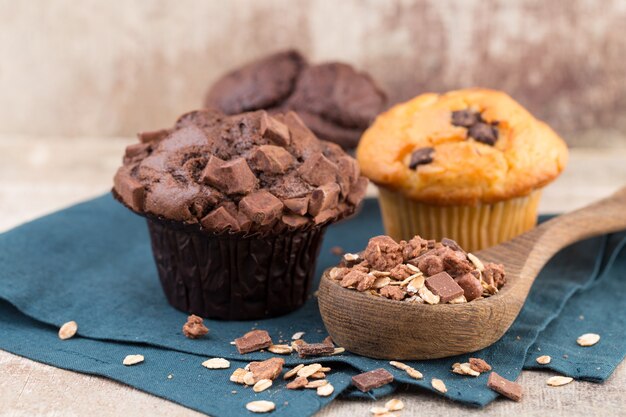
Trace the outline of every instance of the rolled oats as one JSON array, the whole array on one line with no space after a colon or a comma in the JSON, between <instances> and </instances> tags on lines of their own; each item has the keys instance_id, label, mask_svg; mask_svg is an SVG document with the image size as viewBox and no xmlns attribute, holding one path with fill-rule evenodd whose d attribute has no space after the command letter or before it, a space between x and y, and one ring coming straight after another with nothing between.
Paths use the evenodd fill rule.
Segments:
<instances>
[{"instance_id":1,"label":"rolled oats","mask_svg":"<svg viewBox=\"0 0 626 417\"><path fill-rule=\"evenodd\" d=\"M311 379L324 379L326 376L325 372L319 371L310 376Z\"/></svg>"},{"instance_id":2,"label":"rolled oats","mask_svg":"<svg viewBox=\"0 0 626 417\"><path fill-rule=\"evenodd\" d=\"M301 377L308 377L319 371L322 367L322 365L318 363L314 363L314 364L307 365L303 367L297 371L297 375Z\"/></svg>"},{"instance_id":3,"label":"rolled oats","mask_svg":"<svg viewBox=\"0 0 626 417\"><path fill-rule=\"evenodd\" d=\"M243 383L246 385L250 386L255 384L255 378L253 373L248 371L243 377Z\"/></svg>"},{"instance_id":4,"label":"rolled oats","mask_svg":"<svg viewBox=\"0 0 626 417\"><path fill-rule=\"evenodd\" d=\"M467 300L464 295L462 295L449 301L447 302L450 304L456 304L467 303Z\"/></svg>"},{"instance_id":5,"label":"rolled oats","mask_svg":"<svg viewBox=\"0 0 626 417\"><path fill-rule=\"evenodd\" d=\"M260 380L254 384L253 389L254 392L261 392L272 386L272 380L268 379L262 379Z\"/></svg>"},{"instance_id":6,"label":"rolled oats","mask_svg":"<svg viewBox=\"0 0 626 417\"><path fill-rule=\"evenodd\" d=\"M71 321L64 323L60 328L58 332L58 336L61 340L65 340L71 338L76 334L78 327L76 322L74 321Z\"/></svg>"},{"instance_id":7,"label":"rolled oats","mask_svg":"<svg viewBox=\"0 0 626 417\"><path fill-rule=\"evenodd\" d=\"M281 344L277 345L271 345L268 349L269 352L277 354L290 354L294 351L293 350L289 345L284 344Z\"/></svg>"},{"instance_id":8,"label":"rolled oats","mask_svg":"<svg viewBox=\"0 0 626 417\"><path fill-rule=\"evenodd\" d=\"M406 372L411 378L416 379L418 380L423 378L423 374L417 370L411 367L405 370Z\"/></svg>"},{"instance_id":9,"label":"rolled oats","mask_svg":"<svg viewBox=\"0 0 626 417\"><path fill-rule=\"evenodd\" d=\"M272 411L275 409L275 404L270 401L260 400L258 401L253 401L246 404L246 409L252 412L257 413L264 413Z\"/></svg>"},{"instance_id":10,"label":"rolled oats","mask_svg":"<svg viewBox=\"0 0 626 417\"><path fill-rule=\"evenodd\" d=\"M325 380L320 380L312 381L308 382L305 386L305 388L311 389L315 389L317 388L325 385L328 384L328 381L324 379Z\"/></svg>"},{"instance_id":11,"label":"rolled oats","mask_svg":"<svg viewBox=\"0 0 626 417\"><path fill-rule=\"evenodd\" d=\"M411 367L408 365L398 361L390 361L389 364L394 367L401 370L405 370L405 371Z\"/></svg>"},{"instance_id":12,"label":"rolled oats","mask_svg":"<svg viewBox=\"0 0 626 417\"><path fill-rule=\"evenodd\" d=\"M551 357L547 355L543 355L536 358L536 362L539 364L545 365L550 363L551 361Z\"/></svg>"},{"instance_id":13,"label":"rolled oats","mask_svg":"<svg viewBox=\"0 0 626 417\"><path fill-rule=\"evenodd\" d=\"M292 369L286 372L283 377L285 380L295 376L305 365L304 364L300 364L298 365Z\"/></svg>"},{"instance_id":14,"label":"rolled oats","mask_svg":"<svg viewBox=\"0 0 626 417\"><path fill-rule=\"evenodd\" d=\"M387 408L378 406L373 406L375 407L371 407L369 411L376 416L380 416L380 415L388 413L389 409L388 411Z\"/></svg>"},{"instance_id":15,"label":"rolled oats","mask_svg":"<svg viewBox=\"0 0 626 417\"><path fill-rule=\"evenodd\" d=\"M479 271L484 271L485 269L484 265L480 259L473 254L471 253L467 253L467 256L470 261L478 270Z\"/></svg>"},{"instance_id":16,"label":"rolled oats","mask_svg":"<svg viewBox=\"0 0 626 417\"><path fill-rule=\"evenodd\" d=\"M433 388L441 393L444 393L444 395L447 391L447 389L444 382L442 380L435 378L434 378L431 380L431 384Z\"/></svg>"},{"instance_id":17,"label":"rolled oats","mask_svg":"<svg viewBox=\"0 0 626 417\"><path fill-rule=\"evenodd\" d=\"M136 355L128 355L124 358L123 363L123 365L130 366L140 363L144 361L144 356L139 354L134 354Z\"/></svg>"},{"instance_id":18,"label":"rolled oats","mask_svg":"<svg viewBox=\"0 0 626 417\"><path fill-rule=\"evenodd\" d=\"M418 292L419 296L427 303L432 305L437 304L440 302L440 297L432 293L428 288L424 287L423 287L418 290Z\"/></svg>"},{"instance_id":19,"label":"rolled oats","mask_svg":"<svg viewBox=\"0 0 626 417\"><path fill-rule=\"evenodd\" d=\"M336 355L341 354L345 352L345 348L341 347L336 347L333 352L332 355Z\"/></svg>"},{"instance_id":20,"label":"rolled oats","mask_svg":"<svg viewBox=\"0 0 626 417\"><path fill-rule=\"evenodd\" d=\"M344 260L348 262L357 262L360 258L358 254L349 253L345 253L343 256Z\"/></svg>"},{"instance_id":21,"label":"rolled oats","mask_svg":"<svg viewBox=\"0 0 626 417\"><path fill-rule=\"evenodd\" d=\"M404 403L399 399L391 399L385 403L385 408L389 411L398 411L403 409L404 407Z\"/></svg>"},{"instance_id":22,"label":"rolled oats","mask_svg":"<svg viewBox=\"0 0 626 417\"><path fill-rule=\"evenodd\" d=\"M325 385L317 388L317 395L320 396L324 397L329 396L334 392L334 388L332 384L329 383Z\"/></svg>"},{"instance_id":23,"label":"rolled oats","mask_svg":"<svg viewBox=\"0 0 626 417\"><path fill-rule=\"evenodd\" d=\"M233 382L240 384L244 384L244 376L249 372L242 368L237 368L230 377L230 381Z\"/></svg>"},{"instance_id":24,"label":"rolled oats","mask_svg":"<svg viewBox=\"0 0 626 417\"><path fill-rule=\"evenodd\" d=\"M561 376L554 376L547 379L547 385L555 387L560 386L562 386L568 384L573 381L573 378L569 377Z\"/></svg>"},{"instance_id":25,"label":"rolled oats","mask_svg":"<svg viewBox=\"0 0 626 417\"><path fill-rule=\"evenodd\" d=\"M595 345L600 339L600 335L593 333L586 333L588 334L584 334L577 338L577 342L579 346L587 347Z\"/></svg>"},{"instance_id":26,"label":"rolled oats","mask_svg":"<svg viewBox=\"0 0 626 417\"><path fill-rule=\"evenodd\" d=\"M230 367L230 362L227 360L223 358L212 358L203 362L202 364L205 368L212 369L226 369Z\"/></svg>"},{"instance_id":27,"label":"rolled oats","mask_svg":"<svg viewBox=\"0 0 626 417\"><path fill-rule=\"evenodd\" d=\"M384 287L388 285L391 281L392 280L388 277L379 277L372 283L372 288L377 289L383 288ZM380 295L377 292L376 295Z\"/></svg>"},{"instance_id":28,"label":"rolled oats","mask_svg":"<svg viewBox=\"0 0 626 417\"><path fill-rule=\"evenodd\" d=\"M300 340L305 333L306 332L297 332L293 334L291 338L293 340Z\"/></svg>"}]
</instances>

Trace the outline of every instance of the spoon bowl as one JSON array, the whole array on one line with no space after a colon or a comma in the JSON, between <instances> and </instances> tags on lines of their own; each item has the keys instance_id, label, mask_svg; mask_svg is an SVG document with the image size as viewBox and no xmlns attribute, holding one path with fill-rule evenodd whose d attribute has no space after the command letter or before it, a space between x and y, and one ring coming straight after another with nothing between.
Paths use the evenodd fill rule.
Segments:
<instances>
[{"instance_id":1,"label":"spoon bowl","mask_svg":"<svg viewBox=\"0 0 626 417\"><path fill-rule=\"evenodd\" d=\"M391 300L344 288L329 277L329 270L325 271L322 277L318 293L319 308L326 328L336 344L356 354L381 359L408 360L420 360L447 357L477 351L495 343L510 327L518 315L539 272L552 256L565 247L577 241L594 236L626 229L626 187L609 197L578 210L554 218L511 240L475 253L483 262L501 263L505 266L506 282L499 292L493 296L461 304L444 304L430 305Z\"/></svg>"}]
</instances>

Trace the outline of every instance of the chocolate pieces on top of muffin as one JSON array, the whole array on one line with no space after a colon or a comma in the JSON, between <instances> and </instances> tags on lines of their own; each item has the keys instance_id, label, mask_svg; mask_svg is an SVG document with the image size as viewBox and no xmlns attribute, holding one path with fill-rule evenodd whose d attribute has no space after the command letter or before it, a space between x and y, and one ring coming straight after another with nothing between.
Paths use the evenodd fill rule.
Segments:
<instances>
[{"instance_id":1,"label":"chocolate pieces on top of muffin","mask_svg":"<svg viewBox=\"0 0 626 417\"><path fill-rule=\"evenodd\" d=\"M247 111L265 109L271 113L291 110L296 111L309 128L320 138L334 142L345 148L352 148L356 146L362 133L383 109L386 103L386 96L368 74L356 71L352 66L343 63L333 62L315 65L310 65L298 51L288 50L270 55L249 63L240 68L226 74L215 82L207 94L204 103L206 107L214 107L228 114L235 114Z\"/></svg>"},{"instance_id":2,"label":"chocolate pieces on top of muffin","mask_svg":"<svg viewBox=\"0 0 626 417\"><path fill-rule=\"evenodd\" d=\"M203 230L218 233L226 231L263 234L317 226L352 214L365 192L367 180L361 176L356 161L335 144L318 140L294 112L270 115L264 111L260 111L228 116L214 110L199 110L182 115L172 129L139 134L140 142L127 148L123 166L117 172L114 182L114 192L132 211L199 227Z\"/></svg>"}]
</instances>

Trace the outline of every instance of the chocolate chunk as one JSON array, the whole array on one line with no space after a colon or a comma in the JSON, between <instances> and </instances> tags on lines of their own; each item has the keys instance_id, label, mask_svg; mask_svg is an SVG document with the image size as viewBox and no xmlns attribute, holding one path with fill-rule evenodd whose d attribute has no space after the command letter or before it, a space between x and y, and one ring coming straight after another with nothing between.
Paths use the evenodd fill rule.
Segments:
<instances>
[{"instance_id":1,"label":"chocolate chunk","mask_svg":"<svg viewBox=\"0 0 626 417\"><path fill-rule=\"evenodd\" d=\"M230 161L226 162L215 156L211 156L208 161L206 166L202 173L201 179L205 184L209 184L222 191L228 194L241 194L251 192L256 186L258 182L256 177L249 167L244 158L236 158Z\"/></svg>"},{"instance_id":2,"label":"chocolate chunk","mask_svg":"<svg viewBox=\"0 0 626 417\"><path fill-rule=\"evenodd\" d=\"M240 227L237 218L232 215L224 206L220 206L207 214L205 217L200 220L201 225L205 228L212 231L221 231L229 229L233 231L239 231Z\"/></svg>"},{"instance_id":3,"label":"chocolate chunk","mask_svg":"<svg viewBox=\"0 0 626 417\"><path fill-rule=\"evenodd\" d=\"M339 171L342 175L338 176L338 181L341 188L341 192L344 196L349 194L351 189L356 183L358 181L360 174L360 169L357 161L353 158L346 156L341 156L338 160L337 164Z\"/></svg>"},{"instance_id":4,"label":"chocolate chunk","mask_svg":"<svg viewBox=\"0 0 626 417\"><path fill-rule=\"evenodd\" d=\"M370 239L366 248L363 253L363 258L370 264L372 268L381 271L387 271L399 264L403 262L403 258L402 253L403 249L401 245L396 242L389 236L381 235Z\"/></svg>"},{"instance_id":5,"label":"chocolate chunk","mask_svg":"<svg viewBox=\"0 0 626 417\"><path fill-rule=\"evenodd\" d=\"M464 295L467 301L471 301L481 296L483 292L483 287L479 280L471 273L468 273L454 280L457 282L457 283L463 290Z\"/></svg>"},{"instance_id":6,"label":"chocolate chunk","mask_svg":"<svg viewBox=\"0 0 626 417\"><path fill-rule=\"evenodd\" d=\"M300 346L298 350L298 354L300 358L315 356L320 356L332 354L334 351L334 347L332 344L324 343L311 343L305 344Z\"/></svg>"},{"instance_id":7,"label":"chocolate chunk","mask_svg":"<svg viewBox=\"0 0 626 417\"><path fill-rule=\"evenodd\" d=\"M442 304L456 298L464 294L463 288L460 287L449 274L445 272L441 272L426 279L425 282L426 287L436 295L440 297Z\"/></svg>"},{"instance_id":8,"label":"chocolate chunk","mask_svg":"<svg viewBox=\"0 0 626 417\"><path fill-rule=\"evenodd\" d=\"M309 196L304 196L306 197L292 198L283 200L284 205L291 211L296 214L303 216L307 213L308 209L309 201Z\"/></svg>"},{"instance_id":9,"label":"chocolate chunk","mask_svg":"<svg viewBox=\"0 0 626 417\"><path fill-rule=\"evenodd\" d=\"M487 386L491 389L508 398L515 401L521 401L523 391L521 385L514 382L508 380L502 377L495 372L491 372L489 376Z\"/></svg>"},{"instance_id":10,"label":"chocolate chunk","mask_svg":"<svg viewBox=\"0 0 626 417\"><path fill-rule=\"evenodd\" d=\"M276 220L280 218L282 214L283 205L281 201L270 193L264 190L261 190L248 195L241 199L239 206L240 211L253 221L255 223L261 225L267 225L271 224Z\"/></svg>"},{"instance_id":11,"label":"chocolate chunk","mask_svg":"<svg viewBox=\"0 0 626 417\"><path fill-rule=\"evenodd\" d=\"M260 129L262 136L266 138L272 142L280 146L286 146L290 144L290 133L288 127L283 123L270 116L265 112L263 112L260 121Z\"/></svg>"},{"instance_id":12,"label":"chocolate chunk","mask_svg":"<svg viewBox=\"0 0 626 417\"><path fill-rule=\"evenodd\" d=\"M444 271L443 262L441 258L435 255L428 255L426 256L420 257L417 266L423 273L426 277L430 276L435 275Z\"/></svg>"},{"instance_id":13,"label":"chocolate chunk","mask_svg":"<svg viewBox=\"0 0 626 417\"><path fill-rule=\"evenodd\" d=\"M420 165L428 164L432 162L434 153L434 148L430 147L424 147L426 148L421 148L414 151L411 155L409 163L409 168L414 170Z\"/></svg>"},{"instance_id":14,"label":"chocolate chunk","mask_svg":"<svg viewBox=\"0 0 626 417\"><path fill-rule=\"evenodd\" d=\"M243 335L242 337L235 339L235 345L238 350L240 354L243 354L263 349L268 347L273 343L267 331L263 330L253 330Z\"/></svg>"},{"instance_id":15,"label":"chocolate chunk","mask_svg":"<svg viewBox=\"0 0 626 417\"><path fill-rule=\"evenodd\" d=\"M502 264L488 263L484 265L485 269L482 274L484 281L489 284L494 286L499 289L505 282L505 275L504 268Z\"/></svg>"},{"instance_id":16,"label":"chocolate chunk","mask_svg":"<svg viewBox=\"0 0 626 417\"><path fill-rule=\"evenodd\" d=\"M308 206L308 211L312 216L316 216L321 212L330 208L333 208L337 206L339 197L340 189L339 185L335 183L329 183L316 188L311 194Z\"/></svg>"},{"instance_id":17,"label":"chocolate chunk","mask_svg":"<svg viewBox=\"0 0 626 417\"><path fill-rule=\"evenodd\" d=\"M337 165L324 156L322 153L318 153L308 158L298 169L298 172L303 179L314 186L318 186L337 181L336 180L337 170Z\"/></svg>"},{"instance_id":18,"label":"chocolate chunk","mask_svg":"<svg viewBox=\"0 0 626 417\"><path fill-rule=\"evenodd\" d=\"M254 379L255 382L264 379L274 380L281 374L283 367L285 363L284 359L275 357L260 362L256 361L249 363L249 371L253 373Z\"/></svg>"},{"instance_id":19,"label":"chocolate chunk","mask_svg":"<svg viewBox=\"0 0 626 417\"><path fill-rule=\"evenodd\" d=\"M209 330L203 323L203 319L201 317L191 314L193 315L188 316L187 322L183 326L182 331L184 335L188 338L192 339L196 339L208 334Z\"/></svg>"},{"instance_id":20,"label":"chocolate chunk","mask_svg":"<svg viewBox=\"0 0 626 417\"><path fill-rule=\"evenodd\" d=\"M470 358L469 361L471 369L478 372L486 372L492 370L492 368L487 362L482 359L478 358Z\"/></svg>"},{"instance_id":21,"label":"chocolate chunk","mask_svg":"<svg viewBox=\"0 0 626 417\"><path fill-rule=\"evenodd\" d=\"M337 209L332 208L322 211L313 218L314 221L316 225L322 224L336 217L337 215Z\"/></svg>"},{"instance_id":22,"label":"chocolate chunk","mask_svg":"<svg viewBox=\"0 0 626 417\"><path fill-rule=\"evenodd\" d=\"M151 142L158 141L168 136L170 130L164 129L152 131L138 133L137 136L142 143L146 143Z\"/></svg>"},{"instance_id":23,"label":"chocolate chunk","mask_svg":"<svg viewBox=\"0 0 626 417\"><path fill-rule=\"evenodd\" d=\"M278 174L286 172L295 162L295 158L287 151L282 147L271 145L260 145L253 153L249 160L250 165L253 169L267 173L274 174Z\"/></svg>"},{"instance_id":24,"label":"chocolate chunk","mask_svg":"<svg viewBox=\"0 0 626 417\"><path fill-rule=\"evenodd\" d=\"M352 384L363 393L390 383L393 381L393 375L389 372L382 368L380 368L375 370L363 373L352 377Z\"/></svg>"},{"instance_id":25,"label":"chocolate chunk","mask_svg":"<svg viewBox=\"0 0 626 417\"><path fill-rule=\"evenodd\" d=\"M446 246L455 251L458 251L464 253L466 252L459 246L457 242L451 239L447 238L443 238L441 241L442 245Z\"/></svg>"},{"instance_id":26,"label":"chocolate chunk","mask_svg":"<svg viewBox=\"0 0 626 417\"><path fill-rule=\"evenodd\" d=\"M476 123L468 129L468 136L474 139L479 142L489 145L493 146L496 142L498 138L498 131L497 127L486 123Z\"/></svg>"},{"instance_id":27,"label":"chocolate chunk","mask_svg":"<svg viewBox=\"0 0 626 417\"><path fill-rule=\"evenodd\" d=\"M114 181L115 190L121 198L125 204L135 211L140 212L144 209L145 190L144 186L136 179L130 176L130 174L126 168L122 168L115 174Z\"/></svg>"},{"instance_id":28,"label":"chocolate chunk","mask_svg":"<svg viewBox=\"0 0 626 417\"><path fill-rule=\"evenodd\" d=\"M139 143L135 144L132 144L126 147L125 152L125 160L131 161L137 157L141 157L145 158L149 154L150 144L148 143Z\"/></svg>"},{"instance_id":29,"label":"chocolate chunk","mask_svg":"<svg viewBox=\"0 0 626 417\"><path fill-rule=\"evenodd\" d=\"M169 135L163 139L159 145L159 149L163 151L173 152L188 148L207 146L209 142L205 133L203 130L196 126L191 125L174 131Z\"/></svg>"},{"instance_id":30,"label":"chocolate chunk","mask_svg":"<svg viewBox=\"0 0 626 417\"><path fill-rule=\"evenodd\" d=\"M380 289L380 294L384 297L394 300L400 301L400 300L404 299L405 295L406 295L405 291L401 289L398 285L388 285Z\"/></svg>"},{"instance_id":31,"label":"chocolate chunk","mask_svg":"<svg viewBox=\"0 0 626 417\"><path fill-rule=\"evenodd\" d=\"M453 125L463 127L469 128L477 123L482 120L480 114L480 113L474 111L468 110L461 110L452 112L451 120Z\"/></svg>"},{"instance_id":32,"label":"chocolate chunk","mask_svg":"<svg viewBox=\"0 0 626 417\"><path fill-rule=\"evenodd\" d=\"M282 216L282 222L289 227L294 228L299 228L309 223L309 218L305 216L301 216L296 214L287 214Z\"/></svg>"}]
</instances>

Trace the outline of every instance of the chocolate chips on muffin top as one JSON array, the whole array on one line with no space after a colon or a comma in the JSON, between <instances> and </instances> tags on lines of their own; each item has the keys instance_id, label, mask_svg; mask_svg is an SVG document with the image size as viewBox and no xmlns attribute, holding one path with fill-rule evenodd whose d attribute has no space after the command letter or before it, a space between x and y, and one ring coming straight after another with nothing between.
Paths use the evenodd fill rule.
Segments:
<instances>
[{"instance_id":1,"label":"chocolate chips on muffin top","mask_svg":"<svg viewBox=\"0 0 626 417\"><path fill-rule=\"evenodd\" d=\"M412 153L409 162L409 169L417 169L418 165L428 164L432 162L435 149L431 147L425 147L416 150Z\"/></svg>"},{"instance_id":2,"label":"chocolate chips on muffin top","mask_svg":"<svg viewBox=\"0 0 626 417\"><path fill-rule=\"evenodd\" d=\"M454 111L452 114L451 121L454 126L464 127L468 129L468 137L491 146L495 145L498 138L498 122L492 122L490 123L483 120L481 113L468 109L466 110Z\"/></svg>"},{"instance_id":3,"label":"chocolate chips on muffin top","mask_svg":"<svg viewBox=\"0 0 626 417\"><path fill-rule=\"evenodd\" d=\"M318 225L350 215L364 195L368 180L361 176L356 161L334 144L318 140L295 113L268 115L264 110L229 117L215 110L201 110L182 115L172 129L140 135L142 143L128 146L123 164L115 176L114 194L135 212L193 225L211 232L225 232L266 233Z\"/></svg>"},{"instance_id":4,"label":"chocolate chips on muffin top","mask_svg":"<svg viewBox=\"0 0 626 417\"><path fill-rule=\"evenodd\" d=\"M308 127L320 138L334 142L345 148L355 148L362 133L382 110L386 101L386 96L366 73L358 72L350 66L342 63L328 63L316 65L309 65L301 54L293 49L270 55L248 64L225 75L215 82L208 93L204 103L206 107L214 107L228 114L235 114L247 111L264 109L271 113L295 110Z\"/></svg>"},{"instance_id":5,"label":"chocolate chips on muffin top","mask_svg":"<svg viewBox=\"0 0 626 417\"><path fill-rule=\"evenodd\" d=\"M377 236L370 239L366 248L359 254L345 254L341 264L328 272L328 277L336 282L342 287L393 300L431 304L448 303L464 303L495 294L506 283L503 265L490 263L484 264L473 254L465 252L454 240L445 238L440 243L416 236L408 242L404 241L397 242L388 236Z\"/></svg>"}]
</instances>

